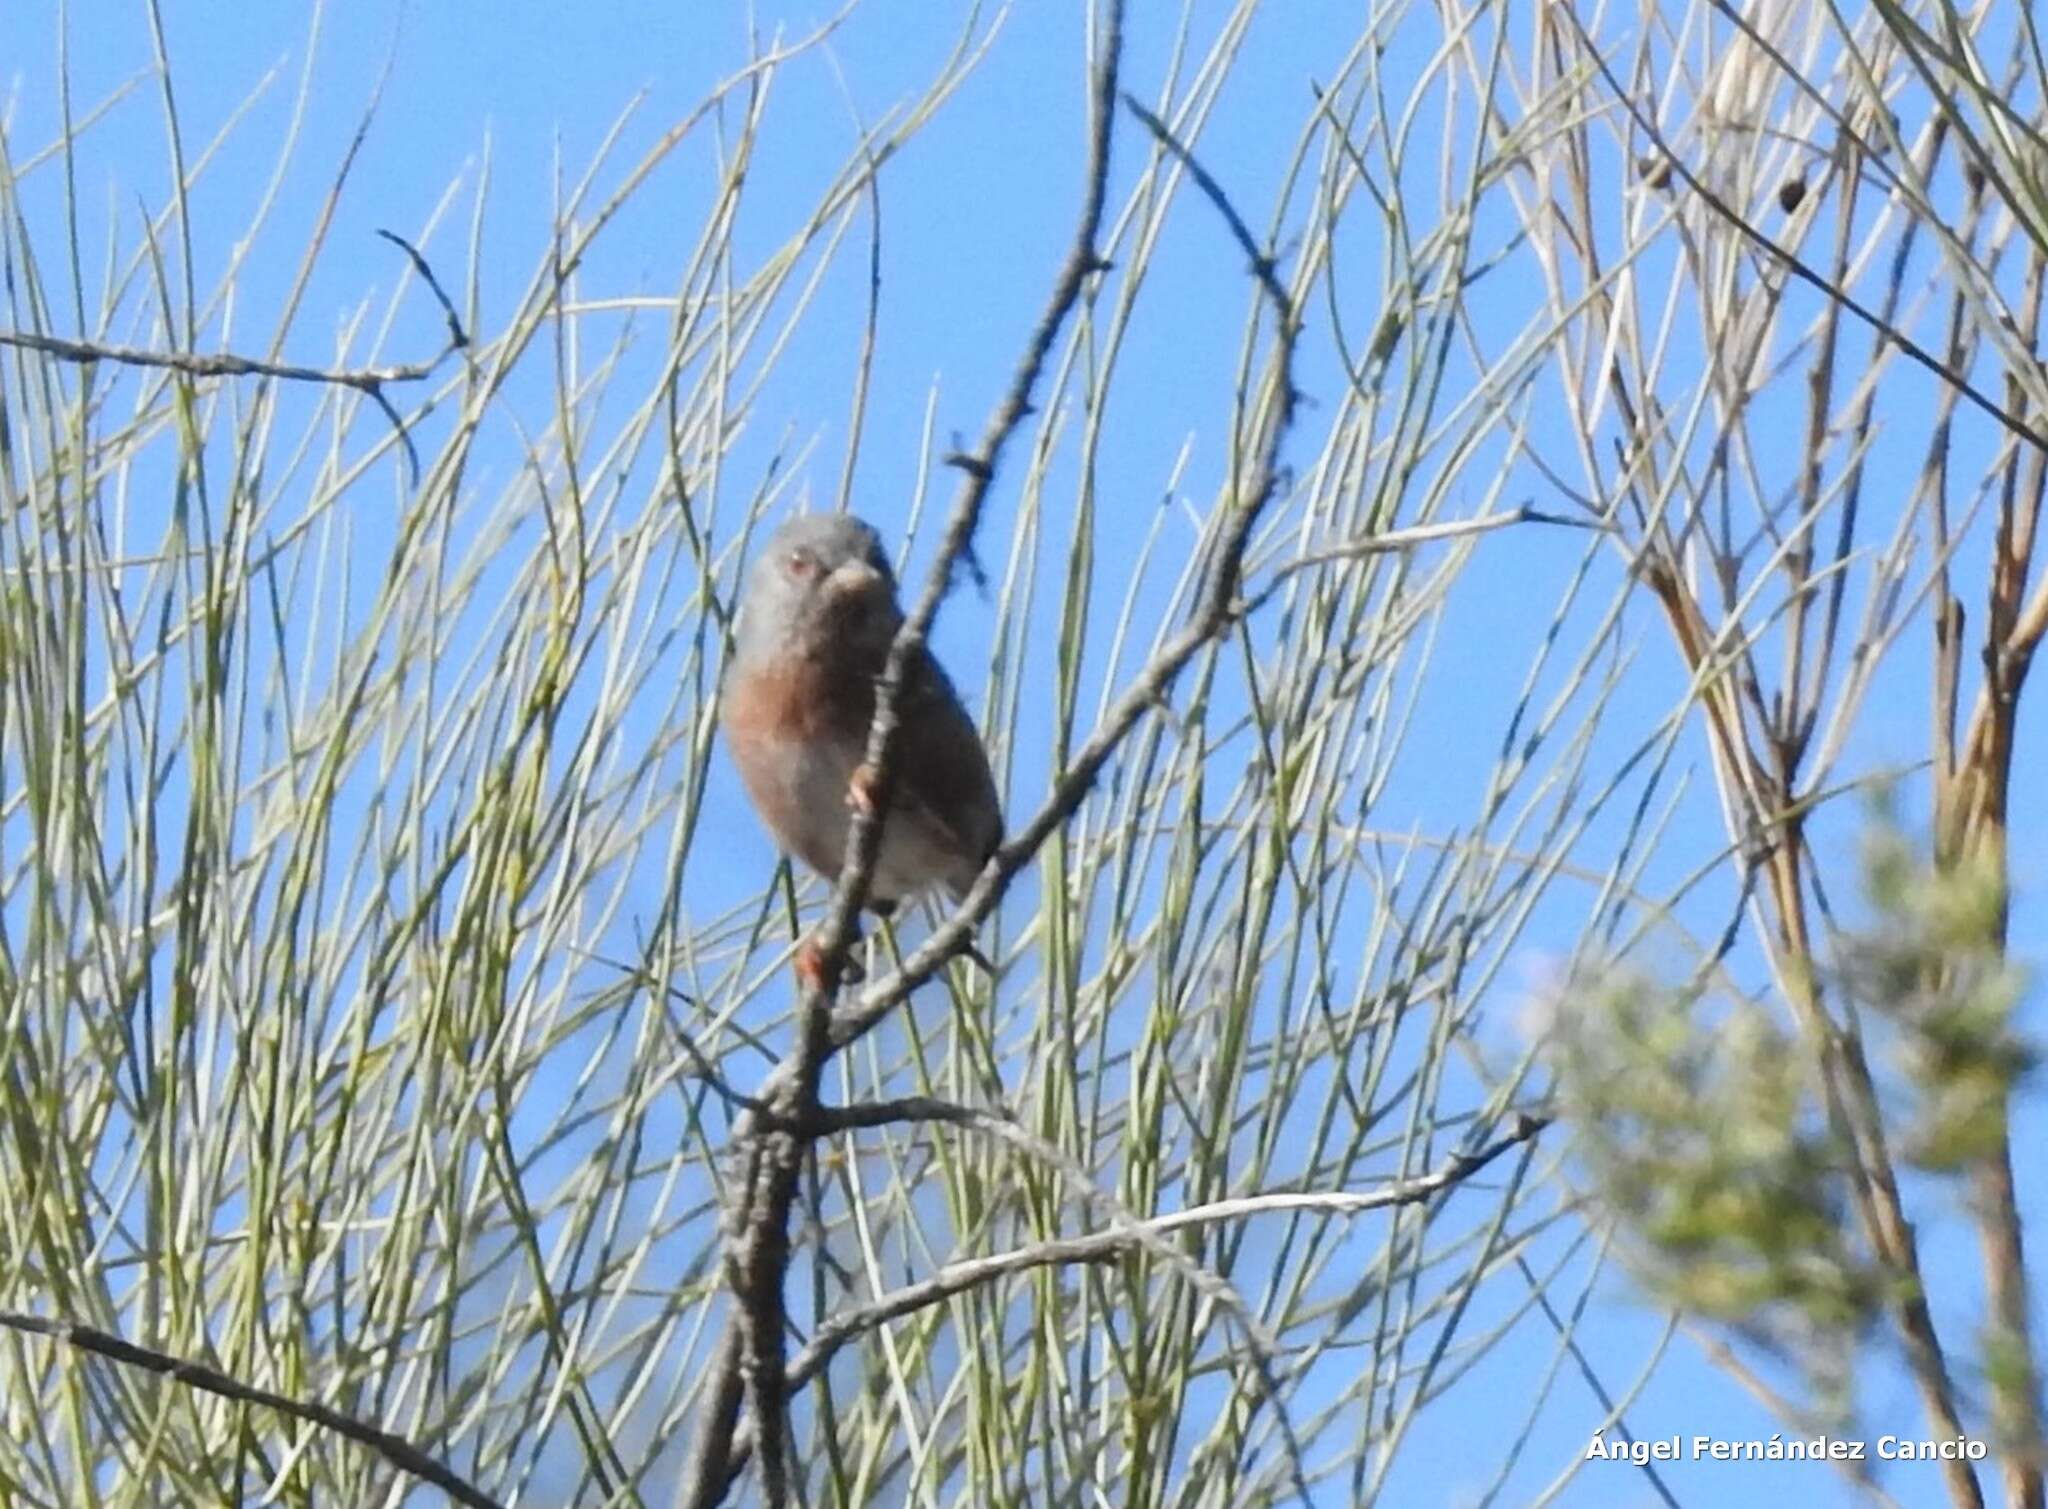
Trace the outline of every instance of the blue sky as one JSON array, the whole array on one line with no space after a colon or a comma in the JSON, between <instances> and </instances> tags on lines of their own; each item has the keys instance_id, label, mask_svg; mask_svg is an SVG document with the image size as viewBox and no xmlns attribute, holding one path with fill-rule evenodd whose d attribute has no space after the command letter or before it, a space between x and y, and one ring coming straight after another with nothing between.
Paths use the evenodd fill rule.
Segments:
<instances>
[{"instance_id":1,"label":"blue sky","mask_svg":"<svg viewBox=\"0 0 2048 1509\"><path fill-rule=\"evenodd\" d=\"M573 180L629 105L617 161L630 162L747 56L743 6L609 3L580 8L356 0L320 21L309 120L263 241L282 253L301 244L388 60L381 100L285 356L316 363L333 359L333 334L361 300L380 310L404 270L376 227L417 237L452 179L465 191L426 247L446 277L467 250L470 189L489 160L481 294L484 326L506 310L547 242L559 177ZM1065 248L1082 150L1082 8L1028 0L1007 17L988 60L883 177L881 337L856 489L857 509L899 537L935 383L937 433L975 435ZM1130 346L1101 470L1096 597L1113 612L1176 457L1189 446L1187 499L1207 499L1224 457L1230 381L1251 289L1240 258L1199 200L1185 195ZM1453 599L1410 758L1381 826L1463 824L1499 747L1503 710L1585 542L1580 536L1521 534L1485 543ZM871 122L916 93L952 47L967 10L905 0L869 0L832 41L831 58L806 57L781 80L738 240L743 253L775 244L852 145L854 114ZM205 141L270 68L281 72L194 199L195 220L223 230L199 237L202 286L226 267L232 236L265 191L313 30L300 8L195 6L165 16L186 137ZM1354 6L1295 0L1259 17L1200 155L1263 228L1309 97L1355 29ZM742 475L778 450L801 454L793 494L827 506L835 490L865 306L865 248L834 265L796 351L733 462ZM1549 1332L1527 1322L1446 1399L1425 1412L1388 1485L1388 1503L1458 1502L1484 1487L1502 1453L1501 1420L1519 1421L1531 1371L1549 1364ZM706 204L715 147L707 135L664 168L586 269L586 285L618 294L669 292ZM134 244L138 202L160 203L170 177L151 79L88 136L77 191L89 267L113 217L122 247ZM1626 1419L1638 1436L1770 1436L1776 1423L1680 1337ZM55 15L41 7L14 13L4 86L16 158L55 134ZM1716 1503L1740 1493L1824 1505L1856 1502L1829 1468L1679 1463L1662 1469L1681 1503ZM1579 1340L1609 1391L1625 1389L1662 1328L1609 1269L1594 1289ZM151 66L145 16L72 16L74 111ZM1655 619L1639 604L1629 645L1638 659L1612 714L1612 759L1671 707L1680 683ZM1501 1501L1520 1502L1582 1447L1601 1410L1570 1378L1544 1412ZM1873 705L1858 734L1854 769L1922 758L1925 694L1914 650L1896 696ZM284 253L248 262L233 317L201 335L202 350L262 339L297 267ZM1703 747L1687 739L1676 760L1693 778L1673 856L1651 872L1669 884L1719 841ZM701 843L767 867L773 858L720 758ZM1918 1432L1921 1411L1902 1375L1879 1348L1866 1368L1866 1434ZM1135 5L1125 79L1140 97L1155 98L1172 51L1169 15ZM1974 1294L1976 1254L1961 1222L1927 1219L1920 1234L1937 1287ZM970 589L950 600L936 642L956 669L985 662L989 609ZM2015 820L2020 885L2040 887L2044 800L2034 781ZM1589 1504L1650 1502L1636 1475L1597 1465L1561 1501ZM1525 942L1532 965L1570 948L1582 903L1545 906ZM433 349L437 316L415 290L385 354ZM752 21L762 34L808 31L823 8L761 3ZM691 907L707 915L731 894L729 878L698 866L687 879ZM2031 1101L2016 1141L2027 1208L2043 1204L2026 1155L2044 1127ZM1048 755L1019 737L1012 788L1036 795ZM32 216L63 213L57 175L42 172L23 191ZM1128 188L1142 156L1136 126L1123 117L1115 183ZM1193 4L1190 33L1208 39L1230 8ZM1883 1479L1901 1502L1918 1502L1928 1480L1905 1471ZM1326 354L1303 374L1312 400L1337 380ZM1476 310L1516 303L1513 283L1474 291ZM2014 936L2039 938L2040 904L2024 896ZM1006 535L1015 497L999 487L987 528ZM1849 822L1821 827L1822 852L1841 853L1854 834ZM1340 253L1368 265L1379 251L1362 235ZM1519 478L1508 499L1560 506ZM2021 739L2047 737L2036 693ZM1949 1335L1968 1337L1967 1307L1950 1306ZM929 530L911 553L913 573L929 558ZM1420 63L1395 50L1390 76Z\"/></svg>"}]
</instances>

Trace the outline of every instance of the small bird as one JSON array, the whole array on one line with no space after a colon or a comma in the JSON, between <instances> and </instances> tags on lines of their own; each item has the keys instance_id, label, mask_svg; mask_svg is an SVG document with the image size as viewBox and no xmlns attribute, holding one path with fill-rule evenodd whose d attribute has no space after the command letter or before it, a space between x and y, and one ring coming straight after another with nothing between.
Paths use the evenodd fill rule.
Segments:
<instances>
[{"instance_id":1,"label":"small bird","mask_svg":"<svg viewBox=\"0 0 2048 1509\"><path fill-rule=\"evenodd\" d=\"M724 688L723 726L737 767L754 805L778 846L829 879L840 873L852 812L870 807L872 778L864 763L879 676L902 619L893 575L874 527L844 513L799 516L778 527L749 571ZM986 751L945 672L922 646L910 659L896 705L900 721L892 749L893 788L865 904L884 918L903 900L940 886L958 901L1002 840L1002 814ZM808 944L798 954L799 973L816 984L817 957Z\"/></svg>"}]
</instances>

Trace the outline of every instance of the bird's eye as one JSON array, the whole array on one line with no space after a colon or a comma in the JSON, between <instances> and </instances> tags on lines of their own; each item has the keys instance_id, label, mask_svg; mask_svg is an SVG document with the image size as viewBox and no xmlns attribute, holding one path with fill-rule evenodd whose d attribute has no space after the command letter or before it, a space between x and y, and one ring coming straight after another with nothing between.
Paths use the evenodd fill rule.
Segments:
<instances>
[{"instance_id":1,"label":"bird's eye","mask_svg":"<svg viewBox=\"0 0 2048 1509\"><path fill-rule=\"evenodd\" d=\"M784 562L786 572L792 577L799 580L808 579L816 573L818 566L816 558L808 551L799 549L789 553Z\"/></svg>"}]
</instances>

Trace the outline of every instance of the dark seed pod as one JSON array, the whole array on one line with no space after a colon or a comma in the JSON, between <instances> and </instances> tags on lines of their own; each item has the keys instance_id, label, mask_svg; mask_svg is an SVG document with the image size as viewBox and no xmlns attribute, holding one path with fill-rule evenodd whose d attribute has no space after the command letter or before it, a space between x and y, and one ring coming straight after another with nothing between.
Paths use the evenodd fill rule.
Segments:
<instances>
[{"instance_id":1,"label":"dark seed pod","mask_svg":"<svg viewBox=\"0 0 2048 1509\"><path fill-rule=\"evenodd\" d=\"M1806 185L1803 177L1795 176L1782 183L1778 190L1777 197L1781 209L1788 214L1794 212L1803 201L1806 194Z\"/></svg>"},{"instance_id":2,"label":"dark seed pod","mask_svg":"<svg viewBox=\"0 0 2048 1509\"><path fill-rule=\"evenodd\" d=\"M1980 164L1973 159L1965 163L1964 174L1969 194L1973 201L1983 193L1987 181L1985 172Z\"/></svg>"},{"instance_id":3,"label":"dark seed pod","mask_svg":"<svg viewBox=\"0 0 2048 1509\"><path fill-rule=\"evenodd\" d=\"M1661 190L1667 186L1671 177L1671 164L1667 157L1647 155L1640 157L1636 165L1639 176L1644 183L1653 190Z\"/></svg>"}]
</instances>

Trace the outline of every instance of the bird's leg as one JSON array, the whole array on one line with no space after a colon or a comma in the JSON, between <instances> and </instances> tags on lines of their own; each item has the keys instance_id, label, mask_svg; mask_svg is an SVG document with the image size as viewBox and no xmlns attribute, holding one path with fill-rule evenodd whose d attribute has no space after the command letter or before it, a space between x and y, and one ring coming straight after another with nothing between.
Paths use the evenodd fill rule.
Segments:
<instances>
[{"instance_id":1,"label":"bird's leg","mask_svg":"<svg viewBox=\"0 0 2048 1509\"><path fill-rule=\"evenodd\" d=\"M821 954L815 935L806 937L798 946L794 962L795 971L800 983L808 994L822 992L826 985Z\"/></svg>"},{"instance_id":2,"label":"bird's leg","mask_svg":"<svg viewBox=\"0 0 2048 1509\"><path fill-rule=\"evenodd\" d=\"M800 982L807 991L816 992L825 989L822 951L814 933L805 938L798 946L794 961L794 967ZM857 934L850 941L840 969L840 983L850 985L860 985L866 978L865 970L852 952L864 940Z\"/></svg>"},{"instance_id":3,"label":"bird's leg","mask_svg":"<svg viewBox=\"0 0 2048 1509\"><path fill-rule=\"evenodd\" d=\"M846 797L847 805L852 811L873 819L879 808L879 794L877 790L877 776L873 766L863 761L850 776Z\"/></svg>"}]
</instances>

